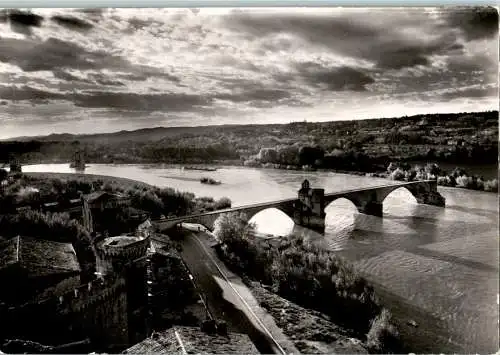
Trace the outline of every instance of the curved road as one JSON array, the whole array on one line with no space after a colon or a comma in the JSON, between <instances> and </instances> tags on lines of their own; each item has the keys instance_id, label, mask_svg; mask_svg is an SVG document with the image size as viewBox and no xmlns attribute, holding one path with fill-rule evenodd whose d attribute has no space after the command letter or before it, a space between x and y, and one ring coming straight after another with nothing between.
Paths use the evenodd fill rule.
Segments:
<instances>
[{"instance_id":1,"label":"curved road","mask_svg":"<svg viewBox=\"0 0 500 355\"><path fill-rule=\"evenodd\" d=\"M240 293L232 284L236 281L224 272L225 266L219 262L215 252L210 245L213 241L212 237L205 233L190 233L182 243L182 257L204 295L205 301L214 317L226 321L229 331L247 334L261 353L288 354L253 311Z\"/></svg>"}]
</instances>

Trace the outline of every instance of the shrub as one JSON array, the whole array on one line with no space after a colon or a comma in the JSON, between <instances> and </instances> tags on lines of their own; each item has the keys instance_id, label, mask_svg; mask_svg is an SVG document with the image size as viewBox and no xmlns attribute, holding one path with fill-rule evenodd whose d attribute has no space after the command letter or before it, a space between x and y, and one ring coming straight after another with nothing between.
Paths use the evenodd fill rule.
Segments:
<instances>
[{"instance_id":1,"label":"shrub","mask_svg":"<svg viewBox=\"0 0 500 355\"><path fill-rule=\"evenodd\" d=\"M488 180L484 182L484 190L490 192L498 192L498 180L496 179L492 179L494 180Z\"/></svg>"},{"instance_id":2,"label":"shrub","mask_svg":"<svg viewBox=\"0 0 500 355\"><path fill-rule=\"evenodd\" d=\"M226 197L223 197L221 198L215 202L215 209L218 210L223 209L230 208L232 204L230 199Z\"/></svg>"},{"instance_id":3,"label":"shrub","mask_svg":"<svg viewBox=\"0 0 500 355\"><path fill-rule=\"evenodd\" d=\"M272 285L273 290L281 296L302 306L323 312L331 317L334 322L346 326L354 331L358 336L363 336L369 331L371 319L379 313L381 308L371 287L366 282L355 270L335 253L322 249L300 236L294 236L281 240L277 243L263 240L253 236L252 227L247 225L247 221L244 215L235 213L222 215L215 222L214 233L224 245L219 252L222 258L232 267L243 274L249 277L266 284Z\"/></svg>"},{"instance_id":4,"label":"shrub","mask_svg":"<svg viewBox=\"0 0 500 355\"><path fill-rule=\"evenodd\" d=\"M376 353L383 353L398 352L401 346L400 342L399 333L394 325L392 321L390 312L385 308L372 320L370 329L367 335L366 343L370 351Z\"/></svg>"},{"instance_id":5,"label":"shrub","mask_svg":"<svg viewBox=\"0 0 500 355\"><path fill-rule=\"evenodd\" d=\"M393 180L404 180L405 178L405 174L403 170L399 168L397 168L390 174L390 178Z\"/></svg>"},{"instance_id":6,"label":"shrub","mask_svg":"<svg viewBox=\"0 0 500 355\"><path fill-rule=\"evenodd\" d=\"M466 188L473 188L475 187L475 183L474 178L470 176L463 175L456 178L456 185L457 187Z\"/></svg>"},{"instance_id":7,"label":"shrub","mask_svg":"<svg viewBox=\"0 0 500 355\"><path fill-rule=\"evenodd\" d=\"M453 177L447 176L439 176L437 180L438 185L453 187L456 185L455 179Z\"/></svg>"}]
</instances>

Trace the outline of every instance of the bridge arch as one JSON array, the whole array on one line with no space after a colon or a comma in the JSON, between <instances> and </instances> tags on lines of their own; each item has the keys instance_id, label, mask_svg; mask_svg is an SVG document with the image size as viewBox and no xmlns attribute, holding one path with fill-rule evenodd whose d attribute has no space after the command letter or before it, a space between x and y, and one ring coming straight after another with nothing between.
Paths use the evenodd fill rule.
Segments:
<instances>
[{"instance_id":1,"label":"bridge arch","mask_svg":"<svg viewBox=\"0 0 500 355\"><path fill-rule=\"evenodd\" d=\"M411 202L413 204L417 204L418 202L418 194L412 189L406 186L395 186L394 189L389 190L384 192L383 197L382 195L381 201L383 202L388 198L390 199L397 196L397 195L401 195L401 197L405 197L409 199L408 200L407 202Z\"/></svg>"},{"instance_id":2,"label":"bridge arch","mask_svg":"<svg viewBox=\"0 0 500 355\"><path fill-rule=\"evenodd\" d=\"M293 230L295 223L292 216L291 216L282 209L278 207L268 207L254 213L251 218L247 213L248 223L255 223L257 231L265 234L278 235L285 235L290 234Z\"/></svg>"},{"instance_id":3,"label":"bridge arch","mask_svg":"<svg viewBox=\"0 0 500 355\"><path fill-rule=\"evenodd\" d=\"M396 186L392 189L388 189L384 191L382 197L381 195L380 201L383 203L388 197L391 198L396 196L399 194L402 196L410 198L410 200L413 204L417 204L418 202L418 195L417 191L416 191L410 187L406 186Z\"/></svg>"},{"instance_id":4,"label":"bridge arch","mask_svg":"<svg viewBox=\"0 0 500 355\"><path fill-rule=\"evenodd\" d=\"M339 197L327 202L325 205L325 213L327 213L333 209L342 209L347 211L349 210L353 210L351 211L355 213L360 211L359 210L354 201L353 201L347 197Z\"/></svg>"},{"instance_id":5,"label":"bridge arch","mask_svg":"<svg viewBox=\"0 0 500 355\"><path fill-rule=\"evenodd\" d=\"M329 234L338 235L343 235L352 232L355 228L357 219L360 213L358 207L349 199L345 197L339 197L328 203L325 207L325 229Z\"/></svg>"}]
</instances>

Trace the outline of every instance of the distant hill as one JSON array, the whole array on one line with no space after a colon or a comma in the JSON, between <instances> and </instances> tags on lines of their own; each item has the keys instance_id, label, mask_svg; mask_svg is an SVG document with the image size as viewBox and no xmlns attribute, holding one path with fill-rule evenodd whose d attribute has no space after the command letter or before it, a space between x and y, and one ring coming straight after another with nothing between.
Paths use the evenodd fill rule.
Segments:
<instances>
[{"instance_id":1,"label":"distant hill","mask_svg":"<svg viewBox=\"0 0 500 355\"><path fill-rule=\"evenodd\" d=\"M87 163L188 163L229 162L250 165L265 163L289 166L302 166L348 170L361 170L369 172L380 169L392 161L434 161L465 164L494 163L498 162L498 111L469 113L416 115L409 117L323 122L296 122L285 124L218 125L191 127L160 127L87 135L58 134L36 137L21 137L0 141L0 163L9 161L14 157L24 164L68 162L72 160L75 150L83 150Z\"/></svg>"},{"instance_id":2,"label":"distant hill","mask_svg":"<svg viewBox=\"0 0 500 355\"><path fill-rule=\"evenodd\" d=\"M222 129L229 129L239 127L241 128L248 127L248 128L258 126L256 125L213 125L211 126L177 127L157 127L132 130L122 130L117 132L93 134L71 134L67 133L57 134L52 134L44 136L26 136L3 139L4 142L13 141L24 142L29 141L56 142L54 141L63 142L74 141L87 142L98 141L110 143L114 143L122 141L155 141L174 136L185 134L189 134L193 135L210 133ZM271 127L280 126L274 125L262 125Z\"/></svg>"},{"instance_id":3,"label":"distant hill","mask_svg":"<svg viewBox=\"0 0 500 355\"><path fill-rule=\"evenodd\" d=\"M193 126L185 127L157 127L132 130L122 130L117 132L93 134L79 134L75 135L70 133L52 134L44 136L16 137L0 140L5 142L10 141L26 142L26 141L57 142L66 142L70 141L89 142L114 143L129 141L139 142L146 141L156 141L171 137L182 135L204 135L216 132L231 131L251 130L255 129L259 131L263 129L283 129L291 125L302 125L306 123L310 126L325 127L350 126L354 129L359 128L387 126L391 127L398 121L403 121L407 124L417 123L421 120L431 119L433 122L437 119L441 122L448 119L451 123L456 119L462 121L461 127L466 126L463 121L470 117L489 115L493 114L498 116L498 111L490 111L486 112L465 113L451 114L430 114L400 117L357 120L351 120L320 122L298 122L286 124L263 124L229 125Z\"/></svg>"}]
</instances>

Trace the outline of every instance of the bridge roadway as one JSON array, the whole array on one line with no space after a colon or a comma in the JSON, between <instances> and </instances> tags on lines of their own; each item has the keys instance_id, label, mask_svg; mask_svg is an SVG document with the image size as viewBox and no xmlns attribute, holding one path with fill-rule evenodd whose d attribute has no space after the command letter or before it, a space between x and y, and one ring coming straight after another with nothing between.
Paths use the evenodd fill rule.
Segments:
<instances>
[{"instance_id":1,"label":"bridge roadway","mask_svg":"<svg viewBox=\"0 0 500 355\"><path fill-rule=\"evenodd\" d=\"M357 208L360 213L382 216L383 204L384 199L393 191L402 187L407 189L416 199L418 203L429 204L444 207L445 203L444 199L437 191L437 182L434 180L424 180L426 181L404 182L346 190L324 194L324 206L322 206L323 211L326 206L333 201L340 198L345 198L351 201ZM215 220L222 214L237 212L242 212L246 214L249 219L257 213L263 210L271 208L276 208L282 211L293 219L296 208L294 204L300 201L296 198L289 198L280 200L247 205L186 216L172 218L153 220L152 223L162 230L169 229L182 222L202 224L212 231L213 229Z\"/></svg>"}]
</instances>

